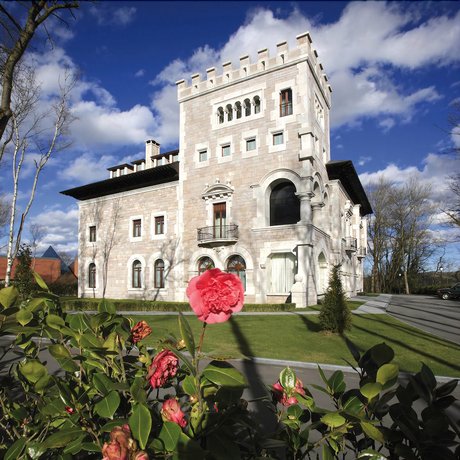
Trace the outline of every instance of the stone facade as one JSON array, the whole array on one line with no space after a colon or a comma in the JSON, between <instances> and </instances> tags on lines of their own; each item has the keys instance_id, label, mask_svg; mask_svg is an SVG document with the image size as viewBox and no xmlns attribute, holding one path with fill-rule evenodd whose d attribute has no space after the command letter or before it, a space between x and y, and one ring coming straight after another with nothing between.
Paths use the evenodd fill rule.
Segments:
<instances>
[{"instance_id":1,"label":"stone facade","mask_svg":"<svg viewBox=\"0 0 460 460\"><path fill-rule=\"evenodd\" d=\"M340 262L345 290L351 296L362 290L363 276L362 260L367 246L365 215L372 212L351 161L330 161L329 114L331 103L331 89L308 34L297 36L297 46L290 51L286 43L279 43L275 56L270 57L267 50L259 50L257 62L251 63L248 56L241 57L239 68L233 68L231 63L224 63L222 74L217 75L215 68L207 69L205 80L198 74L192 76L190 86L184 80L177 82L180 113L180 150L162 155L156 141L146 141L146 159L109 169L113 192L106 192L111 183L99 187L103 192L80 188L64 192L80 200L80 296L102 295L102 287L106 283L106 296L114 298L141 297L184 301L187 281L211 265L237 274L245 281L247 302L274 303L293 301L299 307L315 304L325 291L331 266ZM135 176L144 177L149 170L159 171L177 164L177 175L162 183L132 185ZM154 231L159 216L164 218L164 228L159 235ZM90 242L90 227L96 227L96 241Z\"/></svg>"}]
</instances>

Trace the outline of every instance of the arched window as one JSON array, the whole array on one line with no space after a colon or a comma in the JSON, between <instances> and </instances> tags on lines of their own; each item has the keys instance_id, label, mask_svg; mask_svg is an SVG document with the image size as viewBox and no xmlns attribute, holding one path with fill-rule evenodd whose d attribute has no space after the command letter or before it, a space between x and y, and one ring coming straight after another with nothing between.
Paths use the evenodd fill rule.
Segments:
<instances>
[{"instance_id":1,"label":"arched window","mask_svg":"<svg viewBox=\"0 0 460 460\"><path fill-rule=\"evenodd\" d=\"M242 117L242 107L240 102L236 102L235 105L236 118L239 119Z\"/></svg>"},{"instance_id":2,"label":"arched window","mask_svg":"<svg viewBox=\"0 0 460 460\"><path fill-rule=\"evenodd\" d=\"M254 104L254 112L255 114L260 113L260 106L261 104L259 96L255 96L253 100Z\"/></svg>"},{"instance_id":3,"label":"arched window","mask_svg":"<svg viewBox=\"0 0 460 460\"><path fill-rule=\"evenodd\" d=\"M245 116L250 116L251 114L251 103L249 99L245 99L244 102Z\"/></svg>"},{"instance_id":4,"label":"arched window","mask_svg":"<svg viewBox=\"0 0 460 460\"><path fill-rule=\"evenodd\" d=\"M300 221L300 201L296 195L295 196L296 189L293 183L289 181L284 181L275 186L272 190L270 196L270 226L279 225L294 224Z\"/></svg>"},{"instance_id":5,"label":"arched window","mask_svg":"<svg viewBox=\"0 0 460 460\"><path fill-rule=\"evenodd\" d=\"M91 288L96 288L96 267L95 263L90 263L88 269L88 287Z\"/></svg>"},{"instance_id":6,"label":"arched window","mask_svg":"<svg viewBox=\"0 0 460 460\"><path fill-rule=\"evenodd\" d=\"M246 289L246 265L245 261L242 257L238 255L234 255L229 258L227 264L227 272L235 275L239 277L242 283L245 291Z\"/></svg>"},{"instance_id":7,"label":"arched window","mask_svg":"<svg viewBox=\"0 0 460 460\"><path fill-rule=\"evenodd\" d=\"M284 116L291 115L293 112L292 95L292 91L289 87L289 89L282 90L280 93L280 116L282 117Z\"/></svg>"},{"instance_id":8,"label":"arched window","mask_svg":"<svg viewBox=\"0 0 460 460\"><path fill-rule=\"evenodd\" d=\"M157 288L165 288L164 269L165 267L163 259L159 259L155 261L154 268L154 287Z\"/></svg>"},{"instance_id":9,"label":"arched window","mask_svg":"<svg viewBox=\"0 0 460 460\"><path fill-rule=\"evenodd\" d=\"M132 288L141 288L142 286L142 265L140 261L139 260L135 260L132 265Z\"/></svg>"},{"instance_id":10,"label":"arched window","mask_svg":"<svg viewBox=\"0 0 460 460\"><path fill-rule=\"evenodd\" d=\"M206 271L215 268L215 266L213 261L210 257L204 256L199 259L198 264L198 271L199 275L200 275Z\"/></svg>"},{"instance_id":11,"label":"arched window","mask_svg":"<svg viewBox=\"0 0 460 460\"><path fill-rule=\"evenodd\" d=\"M227 121L229 121L229 122L233 120L233 108L231 104L228 104L226 107L227 117Z\"/></svg>"},{"instance_id":12,"label":"arched window","mask_svg":"<svg viewBox=\"0 0 460 460\"><path fill-rule=\"evenodd\" d=\"M219 124L225 123L224 122L224 111L222 107L219 107L217 111L218 120Z\"/></svg>"}]
</instances>

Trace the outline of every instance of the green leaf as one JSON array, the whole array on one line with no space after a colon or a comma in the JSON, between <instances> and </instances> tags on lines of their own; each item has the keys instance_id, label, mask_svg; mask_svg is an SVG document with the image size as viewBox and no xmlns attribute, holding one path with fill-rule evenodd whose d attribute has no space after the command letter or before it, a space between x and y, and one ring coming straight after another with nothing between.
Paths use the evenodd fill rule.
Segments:
<instances>
[{"instance_id":1,"label":"green leaf","mask_svg":"<svg viewBox=\"0 0 460 460\"><path fill-rule=\"evenodd\" d=\"M38 284L40 288L46 291L48 291L48 287L40 275L34 271L32 271L34 277L37 284Z\"/></svg>"},{"instance_id":2,"label":"green leaf","mask_svg":"<svg viewBox=\"0 0 460 460\"><path fill-rule=\"evenodd\" d=\"M290 406L289 406L286 411L289 418L293 418L297 419L300 418L303 413L303 411L299 405L295 404Z\"/></svg>"},{"instance_id":3,"label":"green leaf","mask_svg":"<svg viewBox=\"0 0 460 460\"><path fill-rule=\"evenodd\" d=\"M321 378L326 385L329 385L328 379L326 377L323 371L319 365L318 366L318 371L320 375Z\"/></svg>"},{"instance_id":4,"label":"green leaf","mask_svg":"<svg viewBox=\"0 0 460 460\"><path fill-rule=\"evenodd\" d=\"M115 412L118 408L120 404L120 397L117 391L110 391L102 400L95 404L94 409L96 413L103 417L108 418L112 418Z\"/></svg>"},{"instance_id":5,"label":"green leaf","mask_svg":"<svg viewBox=\"0 0 460 460\"><path fill-rule=\"evenodd\" d=\"M10 447L5 454L4 459L5 460L16 460L19 458L23 451L26 443L26 438L22 438L17 439Z\"/></svg>"},{"instance_id":6,"label":"green leaf","mask_svg":"<svg viewBox=\"0 0 460 460\"><path fill-rule=\"evenodd\" d=\"M141 449L144 449L147 443L151 429L152 423L151 415L149 409L143 404L138 404L134 407L133 412L129 418L129 423L133 436L139 443Z\"/></svg>"},{"instance_id":7,"label":"green leaf","mask_svg":"<svg viewBox=\"0 0 460 460\"><path fill-rule=\"evenodd\" d=\"M185 343L187 348L193 359L195 356L195 343L193 333L191 328L188 322L183 314L179 311L178 321L179 319L179 327L181 336Z\"/></svg>"},{"instance_id":8,"label":"green leaf","mask_svg":"<svg viewBox=\"0 0 460 460\"><path fill-rule=\"evenodd\" d=\"M53 344L48 347L48 349L50 353L54 358L58 359L62 359L69 358L71 357L70 353L66 347L64 345L60 344Z\"/></svg>"},{"instance_id":9,"label":"green leaf","mask_svg":"<svg viewBox=\"0 0 460 460\"><path fill-rule=\"evenodd\" d=\"M385 364L379 368L377 372L376 381L376 382L381 384L382 386L389 382L391 382L396 379L397 379L399 371L399 369L398 365L394 364Z\"/></svg>"},{"instance_id":10,"label":"green leaf","mask_svg":"<svg viewBox=\"0 0 460 460\"><path fill-rule=\"evenodd\" d=\"M36 360L30 360L18 366L19 370L24 377L31 383L35 383L47 374L47 369L43 364Z\"/></svg>"},{"instance_id":11,"label":"green leaf","mask_svg":"<svg viewBox=\"0 0 460 460\"><path fill-rule=\"evenodd\" d=\"M384 364L389 363L394 357L394 353L393 349L384 343L376 345L369 350L372 358L375 363L380 367Z\"/></svg>"},{"instance_id":12,"label":"green leaf","mask_svg":"<svg viewBox=\"0 0 460 460\"><path fill-rule=\"evenodd\" d=\"M212 361L203 371L202 375L214 384L229 388L237 388L246 387L246 382L244 376L235 368L230 364L226 362Z\"/></svg>"},{"instance_id":13,"label":"green leaf","mask_svg":"<svg viewBox=\"0 0 460 460\"><path fill-rule=\"evenodd\" d=\"M171 422L165 421L160 431L159 438L163 443L167 451L171 452L175 450L177 445L179 441L181 431L182 431L179 425L175 423Z\"/></svg>"},{"instance_id":14,"label":"green leaf","mask_svg":"<svg viewBox=\"0 0 460 460\"><path fill-rule=\"evenodd\" d=\"M422 364L422 368L420 372L421 378L426 387L431 391L433 391L436 387L436 383L437 385L436 379L431 369L423 363Z\"/></svg>"},{"instance_id":15,"label":"green leaf","mask_svg":"<svg viewBox=\"0 0 460 460\"><path fill-rule=\"evenodd\" d=\"M11 307L15 302L19 295L19 293L17 289L13 286L9 286L0 290L0 303L5 309Z\"/></svg>"},{"instance_id":16,"label":"green leaf","mask_svg":"<svg viewBox=\"0 0 460 460\"><path fill-rule=\"evenodd\" d=\"M381 443L382 444L384 444L384 438L382 433L377 427L372 424L368 422L361 422L360 425L366 435L372 439Z\"/></svg>"},{"instance_id":17,"label":"green leaf","mask_svg":"<svg viewBox=\"0 0 460 460\"><path fill-rule=\"evenodd\" d=\"M325 424L331 428L336 428L345 424L346 423L346 419L338 413L328 413L321 417L321 422Z\"/></svg>"},{"instance_id":18,"label":"green leaf","mask_svg":"<svg viewBox=\"0 0 460 460\"><path fill-rule=\"evenodd\" d=\"M56 417L65 413L65 403L59 398L55 398L57 399L52 400L42 408L40 412L45 416Z\"/></svg>"},{"instance_id":19,"label":"green leaf","mask_svg":"<svg viewBox=\"0 0 460 460\"><path fill-rule=\"evenodd\" d=\"M323 444L322 449L322 460L334 460L334 454L332 450L327 444Z\"/></svg>"},{"instance_id":20,"label":"green leaf","mask_svg":"<svg viewBox=\"0 0 460 460\"><path fill-rule=\"evenodd\" d=\"M328 385L332 391L333 394L343 393L346 389L346 385L344 381L344 375L342 371L335 371L329 379L328 381Z\"/></svg>"},{"instance_id":21,"label":"green leaf","mask_svg":"<svg viewBox=\"0 0 460 460\"><path fill-rule=\"evenodd\" d=\"M374 450L370 449L366 449L366 450L360 452L356 460L387 460L387 458L378 452Z\"/></svg>"},{"instance_id":22,"label":"green leaf","mask_svg":"<svg viewBox=\"0 0 460 460\"><path fill-rule=\"evenodd\" d=\"M347 412L354 415L358 415L363 409L363 404L359 398L355 396L352 396L347 400L343 406L343 409Z\"/></svg>"},{"instance_id":23,"label":"green leaf","mask_svg":"<svg viewBox=\"0 0 460 460\"><path fill-rule=\"evenodd\" d=\"M28 310L24 309L20 309L16 315L16 317L17 321L23 326L27 325L33 318L33 314Z\"/></svg>"},{"instance_id":24,"label":"green leaf","mask_svg":"<svg viewBox=\"0 0 460 460\"><path fill-rule=\"evenodd\" d=\"M111 332L103 344L103 347L109 350L110 351L116 351L118 350L117 343L117 338L118 334L115 332Z\"/></svg>"},{"instance_id":25,"label":"green leaf","mask_svg":"<svg viewBox=\"0 0 460 460\"><path fill-rule=\"evenodd\" d=\"M195 378L190 375L187 375L182 382L182 388L185 393L191 396L197 395L198 391L195 380Z\"/></svg>"},{"instance_id":26,"label":"green leaf","mask_svg":"<svg viewBox=\"0 0 460 460\"><path fill-rule=\"evenodd\" d=\"M85 442L87 443L82 443L81 448L82 446L82 450L89 452L100 452L101 450L100 446L99 446L95 443L89 442Z\"/></svg>"},{"instance_id":27,"label":"green leaf","mask_svg":"<svg viewBox=\"0 0 460 460\"><path fill-rule=\"evenodd\" d=\"M87 433L78 428L65 428L54 433L43 441L43 447L46 449L63 448L71 442L83 435Z\"/></svg>"},{"instance_id":28,"label":"green leaf","mask_svg":"<svg viewBox=\"0 0 460 460\"><path fill-rule=\"evenodd\" d=\"M450 394L454 391L458 384L458 380L449 380L451 381L447 382L439 387L435 390L436 397L440 398L446 396Z\"/></svg>"},{"instance_id":29,"label":"green leaf","mask_svg":"<svg viewBox=\"0 0 460 460\"><path fill-rule=\"evenodd\" d=\"M106 299L102 299L99 303L97 309L99 313L103 313L105 312L115 316L116 313L116 308L113 302L109 301Z\"/></svg>"},{"instance_id":30,"label":"green leaf","mask_svg":"<svg viewBox=\"0 0 460 460\"><path fill-rule=\"evenodd\" d=\"M101 341L92 333L87 332L82 335L80 339L80 343L82 347L91 348L101 348Z\"/></svg>"},{"instance_id":31,"label":"green leaf","mask_svg":"<svg viewBox=\"0 0 460 460\"><path fill-rule=\"evenodd\" d=\"M62 326L65 326L65 321L60 316L52 314L48 314L46 318L46 323L49 327L53 329L60 330Z\"/></svg>"},{"instance_id":32,"label":"green leaf","mask_svg":"<svg viewBox=\"0 0 460 460\"><path fill-rule=\"evenodd\" d=\"M379 394L382 389L382 385L379 383L371 383L373 382L366 384L362 387L360 389L361 394L367 398L369 400L371 400Z\"/></svg>"},{"instance_id":33,"label":"green leaf","mask_svg":"<svg viewBox=\"0 0 460 460\"><path fill-rule=\"evenodd\" d=\"M281 385L285 390L289 391L294 389L296 384L296 376L294 371L288 367L283 369L280 373L279 377L279 381Z\"/></svg>"},{"instance_id":34,"label":"green leaf","mask_svg":"<svg viewBox=\"0 0 460 460\"><path fill-rule=\"evenodd\" d=\"M135 377L130 388L130 390L131 394L135 402L140 403L145 403L147 399L147 394L145 390L145 386L146 380L144 377Z\"/></svg>"},{"instance_id":35,"label":"green leaf","mask_svg":"<svg viewBox=\"0 0 460 460\"><path fill-rule=\"evenodd\" d=\"M32 312L34 312L37 310L41 309L45 306L47 302L47 298L39 297L41 298L36 298L30 299L27 303L27 309Z\"/></svg>"},{"instance_id":36,"label":"green leaf","mask_svg":"<svg viewBox=\"0 0 460 460\"><path fill-rule=\"evenodd\" d=\"M66 445L63 452L66 454L76 455L78 453L82 450L82 442L85 438L87 435L85 434L72 441Z\"/></svg>"}]
</instances>

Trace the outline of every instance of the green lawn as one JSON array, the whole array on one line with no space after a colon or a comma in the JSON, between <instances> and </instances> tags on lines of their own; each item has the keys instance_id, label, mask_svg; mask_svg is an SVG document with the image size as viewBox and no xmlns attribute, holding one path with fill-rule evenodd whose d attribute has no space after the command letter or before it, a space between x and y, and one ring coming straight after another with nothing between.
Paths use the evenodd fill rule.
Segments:
<instances>
[{"instance_id":1,"label":"green lawn","mask_svg":"<svg viewBox=\"0 0 460 460\"><path fill-rule=\"evenodd\" d=\"M203 350L224 359L250 356L299 361L346 365L345 360L353 361L343 338L337 335L326 335L319 331L317 315L299 315L292 313L285 316L236 316L226 323L208 325ZM353 315L353 329L346 334L362 352L378 343L385 342L393 348L396 356L395 361L399 364L401 371L413 372L419 370L421 361L430 366L436 375L460 377L460 346L443 340L400 322L386 315L369 315ZM136 316L132 317L133 321L147 320L154 332L145 342L154 347L159 339L171 333L179 337L177 316ZM202 324L193 316L187 316L197 342Z\"/></svg>"}]
</instances>

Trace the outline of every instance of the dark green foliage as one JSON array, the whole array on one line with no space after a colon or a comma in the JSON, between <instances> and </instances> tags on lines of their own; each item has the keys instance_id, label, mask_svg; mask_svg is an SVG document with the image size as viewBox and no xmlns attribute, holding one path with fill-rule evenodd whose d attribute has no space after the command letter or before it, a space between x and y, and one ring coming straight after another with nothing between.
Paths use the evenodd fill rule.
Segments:
<instances>
[{"instance_id":1,"label":"dark green foliage","mask_svg":"<svg viewBox=\"0 0 460 460\"><path fill-rule=\"evenodd\" d=\"M340 276L340 265L335 265L331 272L328 289L323 300L321 311L319 317L321 329L335 333L341 333L351 328L352 320L351 314L347 306Z\"/></svg>"},{"instance_id":2,"label":"dark green foliage","mask_svg":"<svg viewBox=\"0 0 460 460\"><path fill-rule=\"evenodd\" d=\"M115 306L117 311L143 311L147 312L151 311L180 312L190 312L191 308L188 302L178 302L156 301L133 299L127 299L123 300L110 300ZM92 311L96 310L99 299L87 298L79 299L62 299L62 305L64 310L69 311ZM295 304L244 304L244 312L250 312L295 311Z\"/></svg>"},{"instance_id":3,"label":"dark green foliage","mask_svg":"<svg viewBox=\"0 0 460 460\"><path fill-rule=\"evenodd\" d=\"M18 290L22 299L28 298L36 289L36 285L31 266L32 262L31 251L30 247L24 244L20 247L17 258L18 262L15 270L14 283Z\"/></svg>"}]
</instances>

